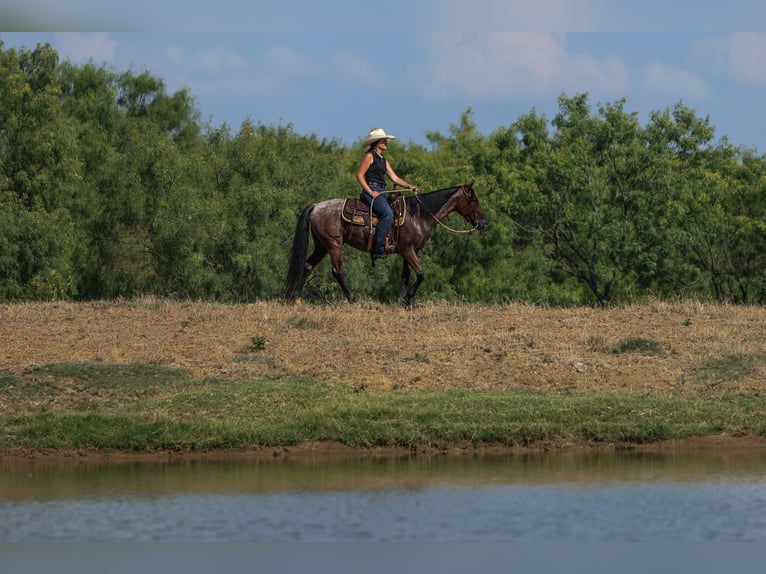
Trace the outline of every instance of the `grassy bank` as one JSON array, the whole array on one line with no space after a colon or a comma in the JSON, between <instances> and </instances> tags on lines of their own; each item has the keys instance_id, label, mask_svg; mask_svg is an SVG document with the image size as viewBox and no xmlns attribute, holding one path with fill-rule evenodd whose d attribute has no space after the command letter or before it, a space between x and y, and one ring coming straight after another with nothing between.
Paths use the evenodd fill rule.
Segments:
<instances>
[{"instance_id":1,"label":"grassy bank","mask_svg":"<svg viewBox=\"0 0 766 574\"><path fill-rule=\"evenodd\" d=\"M531 446L544 443L644 443L723 433L766 436L766 405L759 392L718 396L688 396L664 393L609 393L574 394L524 390L482 390L459 388L434 388L418 390L378 391L346 384L325 382L288 375L242 380L212 377L194 378L184 370L155 365L92 363L53 364L0 375L0 449L113 449L125 451L187 451L293 445L304 442L335 441L354 447L375 446L449 448L457 446Z\"/></svg>"}]
</instances>

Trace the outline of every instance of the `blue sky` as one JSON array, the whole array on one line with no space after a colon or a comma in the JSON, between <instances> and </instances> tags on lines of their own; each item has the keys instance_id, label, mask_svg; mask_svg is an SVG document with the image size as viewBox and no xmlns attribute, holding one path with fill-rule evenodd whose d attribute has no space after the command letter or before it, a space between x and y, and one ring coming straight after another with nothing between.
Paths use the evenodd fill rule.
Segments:
<instances>
[{"instance_id":1,"label":"blue sky","mask_svg":"<svg viewBox=\"0 0 766 574\"><path fill-rule=\"evenodd\" d=\"M644 124L650 112L683 103L716 126L716 140L726 136L731 143L766 153L766 33L752 28L766 25L766 3L759 0L702 1L634 0L390 0L381 3L344 1L310 2L302 0L193 2L136 0L117 6L94 0L28 0L0 6L1 38L5 49L47 42L72 63L94 62L119 71L149 72L163 79L169 92L188 86L204 119L217 126L226 121L235 131L245 119L270 125L292 125L296 132L354 144L373 127L381 127L403 140L426 144L426 131L447 133L469 107L480 131L487 135L533 109L551 119L557 110L557 96L587 92L594 107L626 98L626 111L637 113Z\"/></svg>"}]
</instances>

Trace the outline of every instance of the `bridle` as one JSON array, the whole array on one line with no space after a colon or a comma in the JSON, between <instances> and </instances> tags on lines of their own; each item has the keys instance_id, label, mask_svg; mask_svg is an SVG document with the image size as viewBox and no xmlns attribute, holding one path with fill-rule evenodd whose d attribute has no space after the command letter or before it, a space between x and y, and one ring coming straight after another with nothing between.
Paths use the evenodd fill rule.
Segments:
<instances>
[{"instance_id":1,"label":"bridle","mask_svg":"<svg viewBox=\"0 0 766 574\"><path fill-rule=\"evenodd\" d=\"M472 211L473 227L470 229L461 230L455 229L447 225L428 210L426 210L420 197L416 192L415 196L423 209L430 215L437 224L453 233L472 233L478 229L478 221L479 219L474 205L475 201L471 199L464 185L460 186L460 191L466 195L466 199Z\"/></svg>"}]
</instances>

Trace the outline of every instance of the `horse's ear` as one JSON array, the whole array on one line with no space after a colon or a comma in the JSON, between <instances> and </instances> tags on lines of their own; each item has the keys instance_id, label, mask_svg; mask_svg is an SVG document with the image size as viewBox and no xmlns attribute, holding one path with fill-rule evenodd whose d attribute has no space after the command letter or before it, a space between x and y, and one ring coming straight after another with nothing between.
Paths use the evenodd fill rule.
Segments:
<instances>
[{"instance_id":1,"label":"horse's ear","mask_svg":"<svg viewBox=\"0 0 766 574\"><path fill-rule=\"evenodd\" d=\"M467 191L468 190L472 189L474 182L473 180L472 180L468 182L465 187L466 187Z\"/></svg>"}]
</instances>

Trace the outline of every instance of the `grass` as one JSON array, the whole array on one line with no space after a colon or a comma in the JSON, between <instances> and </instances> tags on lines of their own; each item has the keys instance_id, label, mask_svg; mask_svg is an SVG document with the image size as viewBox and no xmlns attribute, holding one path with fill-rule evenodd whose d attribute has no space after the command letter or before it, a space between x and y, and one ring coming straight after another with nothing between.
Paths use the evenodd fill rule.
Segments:
<instances>
[{"instance_id":1,"label":"grass","mask_svg":"<svg viewBox=\"0 0 766 574\"><path fill-rule=\"evenodd\" d=\"M181 370L149 365L117 365L94 363L68 363L36 367L21 375L0 374L0 448L55 449L63 450L88 448L139 451L228 449L252 446L288 446L307 441L337 441L353 447L385 446L446 448L461 445L533 445L542 441L617 443L643 443L721 433L766 435L766 405L760 396L684 397L673 395L601 393L577 396L529 391L481 391L473 389L433 389L414 392L361 392L356 387L302 379L291 376L259 380L194 379Z\"/></svg>"},{"instance_id":2,"label":"grass","mask_svg":"<svg viewBox=\"0 0 766 574\"><path fill-rule=\"evenodd\" d=\"M694 374L695 378L710 385L716 385L728 381L734 381L757 373L766 360L766 354L762 353L727 353L720 356L709 358L703 362Z\"/></svg>"},{"instance_id":3,"label":"grass","mask_svg":"<svg viewBox=\"0 0 766 574\"><path fill-rule=\"evenodd\" d=\"M643 337L629 337L621 340L611 348L611 352L615 354L630 353L635 353L647 356L665 356L665 352L661 343L656 340Z\"/></svg>"}]
</instances>

